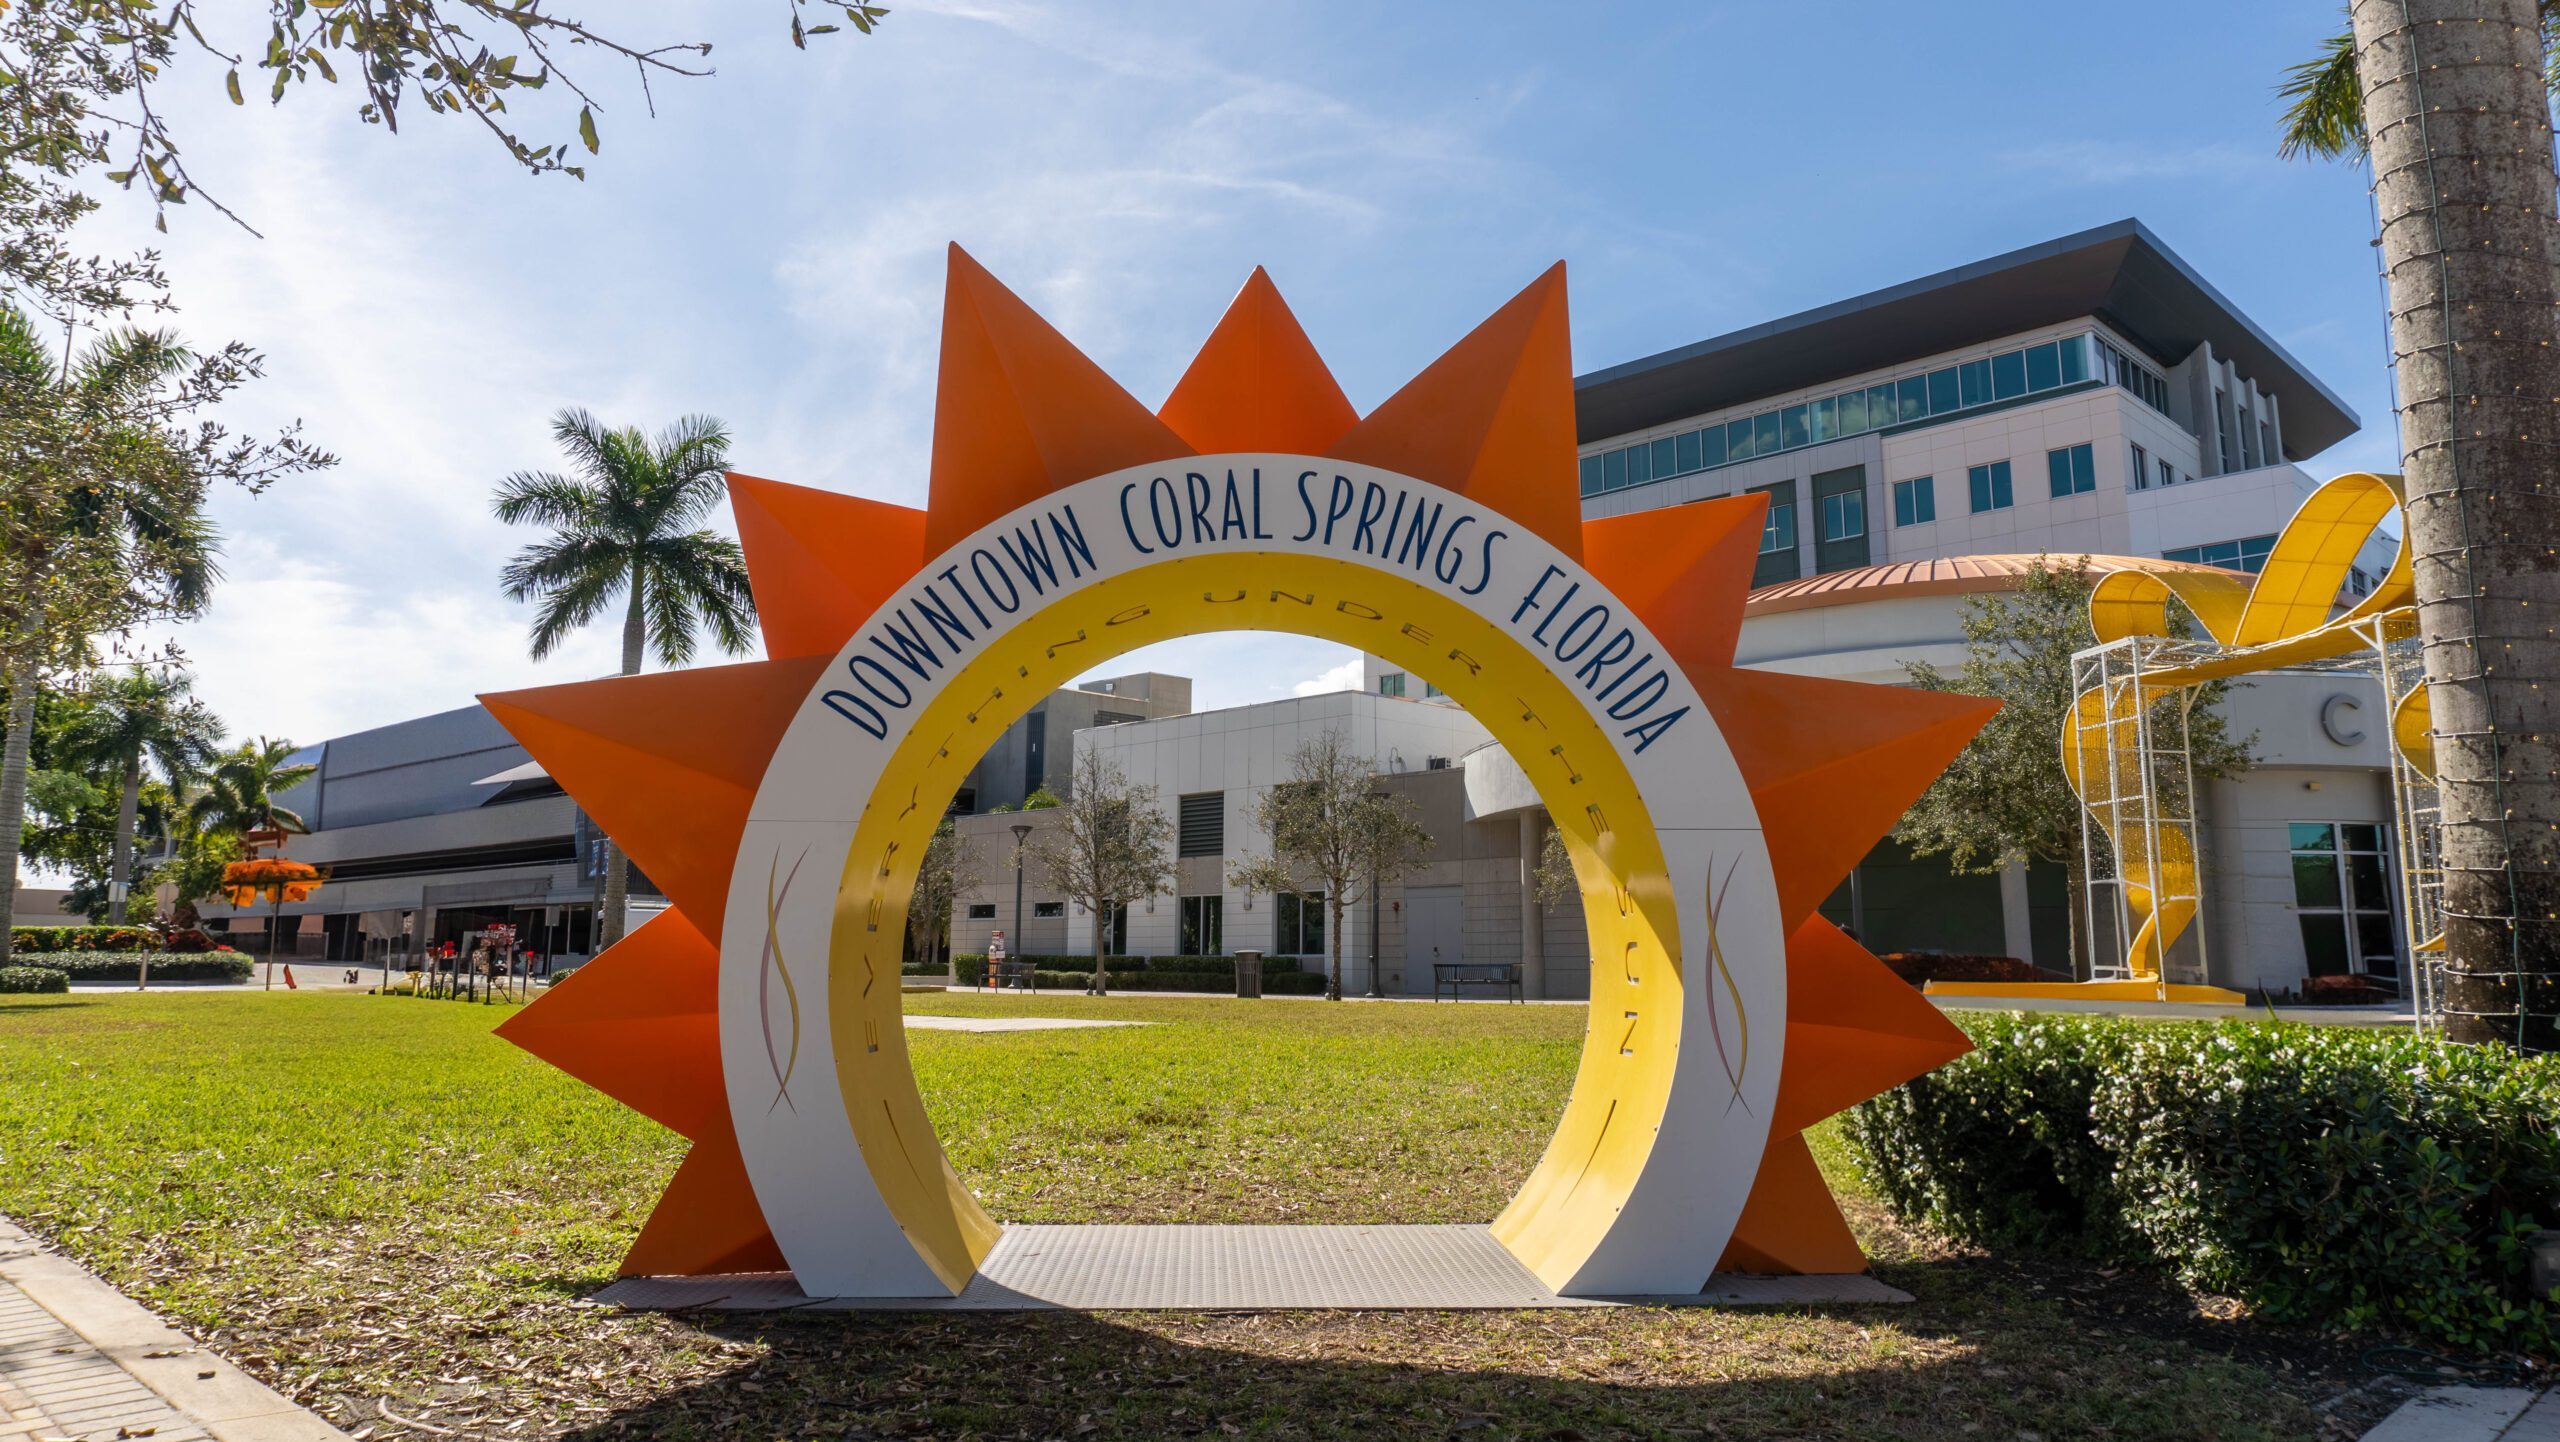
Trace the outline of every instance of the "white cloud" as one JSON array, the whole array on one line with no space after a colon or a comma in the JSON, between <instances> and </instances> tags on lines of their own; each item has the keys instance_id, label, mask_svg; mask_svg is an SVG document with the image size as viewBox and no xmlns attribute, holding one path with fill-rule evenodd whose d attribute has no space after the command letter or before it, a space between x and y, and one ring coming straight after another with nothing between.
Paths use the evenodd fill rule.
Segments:
<instances>
[{"instance_id":1,"label":"white cloud","mask_svg":"<svg viewBox=\"0 0 2560 1442\"><path fill-rule=\"evenodd\" d=\"M1295 696L1304 697L1338 692L1360 690L1363 684L1363 660L1357 654L1309 679L1297 682L1292 690Z\"/></svg>"}]
</instances>

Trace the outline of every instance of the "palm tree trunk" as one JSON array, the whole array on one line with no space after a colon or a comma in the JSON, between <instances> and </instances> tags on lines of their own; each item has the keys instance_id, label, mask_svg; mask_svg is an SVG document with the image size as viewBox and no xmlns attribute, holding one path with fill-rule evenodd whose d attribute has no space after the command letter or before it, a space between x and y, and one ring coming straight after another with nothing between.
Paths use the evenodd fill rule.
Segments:
<instances>
[{"instance_id":1,"label":"palm tree trunk","mask_svg":"<svg viewBox=\"0 0 2560 1442\"><path fill-rule=\"evenodd\" d=\"M1344 905L1342 899L1343 888L1337 884L1328 887L1327 906L1330 924L1328 930L1329 972L1327 1000L1342 1001L1343 929Z\"/></svg>"},{"instance_id":2,"label":"palm tree trunk","mask_svg":"<svg viewBox=\"0 0 2560 1442\"><path fill-rule=\"evenodd\" d=\"M5 747L0 747L0 966L10 961L14 940L15 905L27 793L31 743L37 686L34 666L17 659L8 666L6 676L9 694Z\"/></svg>"},{"instance_id":3,"label":"palm tree trunk","mask_svg":"<svg viewBox=\"0 0 2560 1442\"><path fill-rule=\"evenodd\" d=\"M2552 438L2560 433L2560 351L2555 351L2555 180L2540 28L2535 0L2358 0L2350 6L2385 268L2408 494L2408 523L2443 798L2448 1036L2459 1041L2504 1041L2544 1051L2560 1041L2560 753L2560 561L2560 471L2553 466Z\"/></svg>"},{"instance_id":4,"label":"palm tree trunk","mask_svg":"<svg viewBox=\"0 0 2560 1442\"><path fill-rule=\"evenodd\" d=\"M110 920L119 926L125 922L129 905L129 890L142 777L138 763L124 774L116 828L111 850L110 893L113 899Z\"/></svg>"},{"instance_id":5,"label":"palm tree trunk","mask_svg":"<svg viewBox=\"0 0 2560 1442\"><path fill-rule=\"evenodd\" d=\"M625 933L629 872L628 860L622 849L610 837L606 838L606 872L602 911L598 926L599 950L619 940ZM630 598L623 636L622 675L639 675L644 661L645 626L643 576L635 561L629 581Z\"/></svg>"}]
</instances>

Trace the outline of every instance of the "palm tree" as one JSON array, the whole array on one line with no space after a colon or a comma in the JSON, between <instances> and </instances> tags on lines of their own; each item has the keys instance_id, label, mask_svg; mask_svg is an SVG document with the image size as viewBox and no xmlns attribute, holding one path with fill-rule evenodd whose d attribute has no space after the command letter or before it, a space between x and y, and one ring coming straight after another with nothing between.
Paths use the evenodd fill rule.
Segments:
<instances>
[{"instance_id":1,"label":"palm tree","mask_svg":"<svg viewBox=\"0 0 2560 1442\"><path fill-rule=\"evenodd\" d=\"M210 765L222 727L209 709L191 697L191 681L184 675L159 676L138 672L98 684L74 714L60 743L69 762L109 774L121 787L110 865L109 890L112 922L126 921L136 833L145 783L154 767L171 787L183 787Z\"/></svg>"},{"instance_id":2,"label":"palm tree","mask_svg":"<svg viewBox=\"0 0 2560 1442\"><path fill-rule=\"evenodd\" d=\"M2532 1050L2560 1049L2560 645L2551 619L2560 613L2560 473L2550 458L2560 387L2560 349L2553 348L2555 191L2550 118L2551 34L2560 17L2556 0L2354 0L2348 27L2288 81L2282 153L2369 158L2380 230L2408 497L2407 523L2434 726L2443 822L2447 1034L2458 1041L2507 1041Z\"/></svg>"},{"instance_id":3,"label":"palm tree","mask_svg":"<svg viewBox=\"0 0 2560 1442\"><path fill-rule=\"evenodd\" d=\"M153 425L154 398L189 371L197 358L170 333L123 329L106 333L68 357L18 308L0 301L0 463L10 470L10 503L0 518L0 679L8 693L5 743L0 743L0 965L10 953L36 698L48 671L84 665L100 610L182 617L200 613L218 576L216 534L201 512L201 467L183 453L186 442Z\"/></svg>"},{"instance_id":4,"label":"palm tree","mask_svg":"<svg viewBox=\"0 0 2560 1442\"><path fill-rule=\"evenodd\" d=\"M317 766L290 760L297 750L289 741L261 736L219 756L200 790L186 806L186 823L199 834L214 833L244 837L255 832L308 833L308 824L297 811L277 805L274 797L316 774ZM279 916L270 916L266 953L270 973L277 957Z\"/></svg>"},{"instance_id":5,"label":"palm tree","mask_svg":"<svg viewBox=\"0 0 2560 1442\"><path fill-rule=\"evenodd\" d=\"M686 416L651 439L636 428L608 430L584 410L568 409L555 416L553 430L576 475L520 471L501 482L493 507L500 521L551 527L552 535L521 550L501 572L507 597L536 604L530 652L537 661L553 653L571 632L602 616L619 597L624 603L621 675L638 674L650 649L670 668L693 659L696 629L707 627L724 652L741 653L752 647L755 608L738 542L698 525L724 497L729 432L717 419ZM623 934L629 863L620 848L609 841L599 941L607 946Z\"/></svg>"},{"instance_id":6,"label":"palm tree","mask_svg":"<svg viewBox=\"0 0 2560 1442\"><path fill-rule=\"evenodd\" d=\"M186 808L187 822L199 832L221 831L242 834L265 831L307 834L309 827L299 812L277 805L274 797L316 774L317 765L291 761L298 749L289 741L261 736L215 758L201 789L192 796Z\"/></svg>"}]
</instances>

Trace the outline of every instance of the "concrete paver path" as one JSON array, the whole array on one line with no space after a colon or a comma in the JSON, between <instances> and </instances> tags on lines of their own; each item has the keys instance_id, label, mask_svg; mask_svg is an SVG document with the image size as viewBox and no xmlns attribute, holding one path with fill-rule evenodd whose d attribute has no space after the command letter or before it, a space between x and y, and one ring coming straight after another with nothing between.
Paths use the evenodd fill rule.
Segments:
<instances>
[{"instance_id":1,"label":"concrete paver path","mask_svg":"<svg viewBox=\"0 0 2560 1442\"><path fill-rule=\"evenodd\" d=\"M155 1442L346 1442L345 1434L254 1380L7 1220L0 1217L0 1439L12 1442L150 1437Z\"/></svg>"},{"instance_id":2,"label":"concrete paver path","mask_svg":"<svg viewBox=\"0 0 2560 1442\"><path fill-rule=\"evenodd\" d=\"M2560 1390L2541 1392L2520 1388L2439 1387L2411 1399L2364 1436L2363 1442L2560 1442Z\"/></svg>"}]
</instances>

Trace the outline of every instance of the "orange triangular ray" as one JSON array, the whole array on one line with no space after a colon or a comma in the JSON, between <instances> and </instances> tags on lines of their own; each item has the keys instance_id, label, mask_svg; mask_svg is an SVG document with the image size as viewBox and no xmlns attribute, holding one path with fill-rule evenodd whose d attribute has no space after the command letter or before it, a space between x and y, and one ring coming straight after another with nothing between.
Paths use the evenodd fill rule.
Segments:
<instances>
[{"instance_id":1,"label":"orange triangular ray","mask_svg":"<svg viewBox=\"0 0 2560 1442\"><path fill-rule=\"evenodd\" d=\"M677 909L670 907L546 990L539 1000L510 1017L497 1030L500 1037L690 1139L730 1129L721 1067L717 1025L718 949Z\"/></svg>"},{"instance_id":2,"label":"orange triangular ray","mask_svg":"<svg viewBox=\"0 0 2560 1442\"><path fill-rule=\"evenodd\" d=\"M1157 415L1193 449L1203 454L1269 450L1317 456L1343 437L1359 418L1264 268L1256 267Z\"/></svg>"},{"instance_id":3,"label":"orange triangular ray","mask_svg":"<svg viewBox=\"0 0 2560 1442\"><path fill-rule=\"evenodd\" d=\"M1783 923L1791 929L1813 913L1822 900L1920 796L2001 704L1981 697L1732 668L1697 680L1752 791L1776 875Z\"/></svg>"},{"instance_id":4,"label":"orange triangular ray","mask_svg":"<svg viewBox=\"0 0 2560 1442\"><path fill-rule=\"evenodd\" d=\"M621 1276L715 1275L786 1270L788 1266L758 1207L734 1133L726 1129L695 1142L619 1267Z\"/></svg>"},{"instance_id":5,"label":"orange triangular ray","mask_svg":"<svg viewBox=\"0 0 2560 1442\"><path fill-rule=\"evenodd\" d=\"M762 773L789 722L829 663L828 657L804 657L551 686L484 696L481 702L629 855L706 937L719 935L732 865Z\"/></svg>"},{"instance_id":6,"label":"orange triangular ray","mask_svg":"<svg viewBox=\"0 0 2560 1442\"><path fill-rule=\"evenodd\" d=\"M730 498L749 572L768 658L832 654L886 598L913 577L925 559L926 512L914 508L733 473L729 475Z\"/></svg>"},{"instance_id":7,"label":"orange triangular ray","mask_svg":"<svg viewBox=\"0 0 2560 1442\"><path fill-rule=\"evenodd\" d=\"M955 244L950 247L925 542L927 556L938 554L994 519L1064 486L1117 469L1193 453L1179 436Z\"/></svg>"},{"instance_id":8,"label":"orange triangular ray","mask_svg":"<svg viewBox=\"0 0 2560 1442\"><path fill-rule=\"evenodd\" d=\"M1764 1153L1751 1190L1717 1270L1765 1274L1846 1274L1866 1271L1866 1260L1801 1135L1773 1136Z\"/></svg>"},{"instance_id":9,"label":"orange triangular ray","mask_svg":"<svg viewBox=\"0 0 2560 1442\"><path fill-rule=\"evenodd\" d=\"M1584 521L1584 564L1614 595L1626 601L1693 679L1732 664L1766 512L1766 496L1749 494Z\"/></svg>"},{"instance_id":10,"label":"orange triangular ray","mask_svg":"<svg viewBox=\"0 0 2560 1442\"><path fill-rule=\"evenodd\" d=\"M1781 1077L1771 1124L1772 1133L1795 1133L1966 1053L1972 1044L1939 1010L1837 926L1817 915L1798 927L1787 943L1787 1023Z\"/></svg>"},{"instance_id":11,"label":"orange triangular ray","mask_svg":"<svg viewBox=\"0 0 2560 1442\"><path fill-rule=\"evenodd\" d=\"M1582 522L1576 475L1576 423L1563 265L1560 261L1355 426L1326 454L1416 477L1455 490L1517 521L1577 559L1582 555Z\"/></svg>"}]
</instances>

